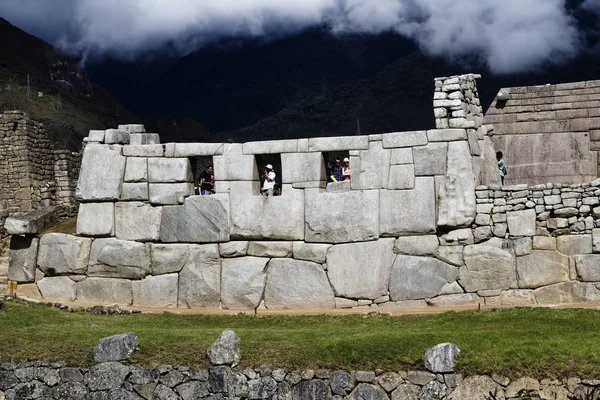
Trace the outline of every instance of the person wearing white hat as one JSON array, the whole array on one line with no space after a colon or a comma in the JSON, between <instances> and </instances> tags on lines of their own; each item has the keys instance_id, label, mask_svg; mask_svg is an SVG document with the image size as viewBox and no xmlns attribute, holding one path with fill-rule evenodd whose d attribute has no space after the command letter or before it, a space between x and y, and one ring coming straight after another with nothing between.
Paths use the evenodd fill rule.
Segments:
<instances>
[{"instance_id":1,"label":"person wearing white hat","mask_svg":"<svg viewBox=\"0 0 600 400\"><path fill-rule=\"evenodd\" d=\"M273 196L273 193L275 185L275 179L276 175L271 164L267 164L264 169L262 178L263 182L261 193L264 196Z\"/></svg>"},{"instance_id":2,"label":"person wearing white hat","mask_svg":"<svg viewBox=\"0 0 600 400\"><path fill-rule=\"evenodd\" d=\"M342 168L342 176L344 181L349 181L350 179L350 160L346 157L345 159L344 157Z\"/></svg>"}]
</instances>

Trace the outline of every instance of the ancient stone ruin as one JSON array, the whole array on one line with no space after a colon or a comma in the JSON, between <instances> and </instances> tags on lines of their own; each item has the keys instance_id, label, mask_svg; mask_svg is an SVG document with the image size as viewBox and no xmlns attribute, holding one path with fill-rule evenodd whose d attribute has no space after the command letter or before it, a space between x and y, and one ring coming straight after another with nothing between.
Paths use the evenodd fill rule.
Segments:
<instances>
[{"instance_id":1,"label":"ancient stone ruin","mask_svg":"<svg viewBox=\"0 0 600 400\"><path fill-rule=\"evenodd\" d=\"M476 74L436 79L433 101L437 129L369 135L237 143L159 143L159 135L147 133L142 125L124 125L103 131L91 131L85 147L76 195L80 202L76 235L52 233L40 235L26 218L12 217L6 224L13 238L8 279L18 282L17 295L83 303L165 307L200 307L236 309L382 308L450 305L501 306L574 303L599 300L600 239L600 181L568 185L500 186L494 148L494 126L485 123L476 88ZM281 196L261 197L259 171L266 156L280 160ZM332 154L349 156L352 180L326 184L325 164ZM206 196L193 194L199 160L214 164L217 194Z\"/></svg>"}]
</instances>

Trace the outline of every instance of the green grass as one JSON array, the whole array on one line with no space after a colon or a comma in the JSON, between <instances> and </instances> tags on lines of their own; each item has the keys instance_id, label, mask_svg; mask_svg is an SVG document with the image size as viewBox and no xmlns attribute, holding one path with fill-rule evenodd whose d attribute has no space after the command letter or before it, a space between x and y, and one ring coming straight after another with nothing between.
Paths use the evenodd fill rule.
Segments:
<instances>
[{"instance_id":1,"label":"green grass","mask_svg":"<svg viewBox=\"0 0 600 400\"><path fill-rule=\"evenodd\" d=\"M296 368L321 368L368 369L381 368L385 370L422 369L422 358L426 349L440 342L453 342L462 350L457 369L464 374L499 373L509 376L560 377L578 376L590 378L600 376L600 315L596 310L578 309L553 310L541 308L498 311L452 312L434 315L390 317L367 317L360 315L330 316L252 316L149 314L139 314L123 316L97 316L85 313L70 313L46 306L7 300L5 309L0 312L0 362L33 360L56 361L82 366L92 365L91 350L100 337L131 331L136 332L140 341L140 351L135 354L132 362L144 364L169 364L206 367L205 351L223 329L234 329L240 337L242 345L242 366L262 366Z\"/></svg>"}]
</instances>

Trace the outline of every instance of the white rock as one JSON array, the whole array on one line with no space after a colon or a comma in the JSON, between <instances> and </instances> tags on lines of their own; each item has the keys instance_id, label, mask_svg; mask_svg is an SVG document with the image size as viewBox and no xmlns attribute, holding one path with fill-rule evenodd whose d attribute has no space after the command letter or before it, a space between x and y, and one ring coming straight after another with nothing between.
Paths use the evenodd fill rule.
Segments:
<instances>
[{"instance_id":1,"label":"white rock","mask_svg":"<svg viewBox=\"0 0 600 400\"><path fill-rule=\"evenodd\" d=\"M95 144L90 143L84 149L76 192L77 200L90 201L119 200L120 194L121 182L124 174L126 158L121 155L121 146L114 146Z\"/></svg>"},{"instance_id":2,"label":"white rock","mask_svg":"<svg viewBox=\"0 0 600 400\"><path fill-rule=\"evenodd\" d=\"M107 144L128 144L130 140L129 132L123 130L115 129L107 129L105 132L104 142Z\"/></svg>"},{"instance_id":3,"label":"white rock","mask_svg":"<svg viewBox=\"0 0 600 400\"><path fill-rule=\"evenodd\" d=\"M163 242L185 242L198 243L221 242L229 241L229 194L216 194L207 196L192 196L187 198L182 206L167 206L163 207L161 224L160 229L160 240Z\"/></svg>"},{"instance_id":4,"label":"white rock","mask_svg":"<svg viewBox=\"0 0 600 400\"><path fill-rule=\"evenodd\" d=\"M587 254L592 253L592 236L588 234L582 235L563 235L556 238L557 247L558 251L564 254L568 255Z\"/></svg>"},{"instance_id":5,"label":"white rock","mask_svg":"<svg viewBox=\"0 0 600 400\"><path fill-rule=\"evenodd\" d=\"M247 254L250 256L265 257L269 258L278 257L291 257L292 255L293 242L289 241L253 241L248 244Z\"/></svg>"},{"instance_id":6,"label":"white rock","mask_svg":"<svg viewBox=\"0 0 600 400\"><path fill-rule=\"evenodd\" d=\"M104 142L105 132L104 130L90 130L88 135L89 141L90 142L100 142L100 143Z\"/></svg>"},{"instance_id":7,"label":"white rock","mask_svg":"<svg viewBox=\"0 0 600 400\"><path fill-rule=\"evenodd\" d=\"M136 306L163 307L177 307L178 283L178 274L173 273L159 276L149 276L139 281L132 281L133 305Z\"/></svg>"},{"instance_id":8,"label":"white rock","mask_svg":"<svg viewBox=\"0 0 600 400\"><path fill-rule=\"evenodd\" d=\"M245 257L226 259L222 260L221 287L221 301L224 308L233 309L255 309L260 303L265 288L266 268L269 258L250 257Z\"/></svg>"},{"instance_id":9,"label":"white rock","mask_svg":"<svg viewBox=\"0 0 600 400\"><path fill-rule=\"evenodd\" d=\"M149 193L148 184L144 182L135 183L133 182L131 183L125 182L122 184L120 200L129 201L149 201Z\"/></svg>"},{"instance_id":10,"label":"white rock","mask_svg":"<svg viewBox=\"0 0 600 400\"><path fill-rule=\"evenodd\" d=\"M48 275L79 274L84 274L87 270L92 240L88 238L82 238L70 235L59 233L50 233L42 236L39 242L38 265L44 274Z\"/></svg>"},{"instance_id":11,"label":"white rock","mask_svg":"<svg viewBox=\"0 0 600 400\"><path fill-rule=\"evenodd\" d=\"M141 279L150 273L150 256L149 247L141 243L131 241L127 241L110 238L105 239L97 239L93 241L89 259L88 276L94 276L120 278L135 279Z\"/></svg>"},{"instance_id":12,"label":"white rock","mask_svg":"<svg viewBox=\"0 0 600 400\"><path fill-rule=\"evenodd\" d=\"M567 257L555 251L542 251L536 250L529 255L517 257L517 277L519 288L536 288L569 280L569 261Z\"/></svg>"},{"instance_id":13,"label":"white rock","mask_svg":"<svg viewBox=\"0 0 600 400\"><path fill-rule=\"evenodd\" d=\"M391 157L390 162L392 165L401 164L413 164L413 155L412 148L397 148L391 150Z\"/></svg>"},{"instance_id":14,"label":"white rock","mask_svg":"<svg viewBox=\"0 0 600 400\"><path fill-rule=\"evenodd\" d=\"M189 264L196 265L195 257L202 257L202 249L200 246L191 244L150 244L151 252L151 266L153 275L159 275L172 273L181 271L183 267Z\"/></svg>"},{"instance_id":15,"label":"white rock","mask_svg":"<svg viewBox=\"0 0 600 400\"><path fill-rule=\"evenodd\" d=\"M164 183L187 182L192 182L193 180L191 165L189 158L148 158L148 180L152 183Z\"/></svg>"},{"instance_id":16,"label":"white rock","mask_svg":"<svg viewBox=\"0 0 600 400\"><path fill-rule=\"evenodd\" d=\"M206 245L197 245L192 248L192 253L181 271L179 275L178 307L218 307L219 305L221 286L221 263L217 244L208 244Z\"/></svg>"},{"instance_id":17,"label":"white rock","mask_svg":"<svg viewBox=\"0 0 600 400\"><path fill-rule=\"evenodd\" d=\"M459 282L464 289L468 292L476 292L480 290L499 289L508 289L516 285L516 267L514 255L510 252L494 246L489 241L481 244L465 246L463 254L465 265L459 268L460 275Z\"/></svg>"},{"instance_id":18,"label":"white rock","mask_svg":"<svg viewBox=\"0 0 600 400\"><path fill-rule=\"evenodd\" d=\"M174 143L173 157L191 157L221 155L223 155L224 151L224 143Z\"/></svg>"},{"instance_id":19,"label":"white rock","mask_svg":"<svg viewBox=\"0 0 600 400\"><path fill-rule=\"evenodd\" d=\"M359 156L350 156L351 174L351 186L352 190L380 189L388 186L388 178L390 166L391 151L382 147L382 141L369 142L368 150L359 151Z\"/></svg>"},{"instance_id":20,"label":"white rock","mask_svg":"<svg viewBox=\"0 0 600 400\"><path fill-rule=\"evenodd\" d=\"M220 335L215 342L213 342L207 351L207 355L212 365L227 365L236 366L239 362L241 358L240 345L240 339L234 331L230 330L225 330Z\"/></svg>"},{"instance_id":21,"label":"white rock","mask_svg":"<svg viewBox=\"0 0 600 400\"><path fill-rule=\"evenodd\" d=\"M512 236L534 236L536 231L536 212L532 209L527 210L515 211L507 211L507 221L509 234Z\"/></svg>"},{"instance_id":22,"label":"white rock","mask_svg":"<svg viewBox=\"0 0 600 400\"><path fill-rule=\"evenodd\" d=\"M433 258L398 255L394 263L391 271L389 287L390 297L392 301L403 300L412 300L430 298L439 295L443 287L447 284L456 280L458 276L458 269L455 267Z\"/></svg>"},{"instance_id":23,"label":"white rock","mask_svg":"<svg viewBox=\"0 0 600 400\"><path fill-rule=\"evenodd\" d=\"M290 139L286 140L279 140L259 141L247 142L243 144L243 154L266 154L289 153L294 153L298 151L298 141L295 139Z\"/></svg>"},{"instance_id":24,"label":"white rock","mask_svg":"<svg viewBox=\"0 0 600 400\"><path fill-rule=\"evenodd\" d=\"M575 281L570 281L542 287L533 291L538 305L552 305L578 303L592 302L596 302L600 301L600 292L593 283L587 283Z\"/></svg>"},{"instance_id":25,"label":"white rock","mask_svg":"<svg viewBox=\"0 0 600 400\"><path fill-rule=\"evenodd\" d=\"M463 380L459 381L458 385L450 395L450 400L488 400L491 393L495 393L495 396L499 399L504 399L504 391L502 387L494 381L491 377L474 375L467 377Z\"/></svg>"},{"instance_id":26,"label":"white rock","mask_svg":"<svg viewBox=\"0 0 600 400\"><path fill-rule=\"evenodd\" d=\"M76 228L77 235L88 236L110 236L114 235L114 202L106 202L104 203L81 203L79 206Z\"/></svg>"},{"instance_id":27,"label":"white rock","mask_svg":"<svg viewBox=\"0 0 600 400\"><path fill-rule=\"evenodd\" d=\"M369 146L369 141L367 136L341 136L339 137L323 137L309 138L308 149L309 152L322 152L346 150L366 150Z\"/></svg>"},{"instance_id":28,"label":"white rock","mask_svg":"<svg viewBox=\"0 0 600 400\"><path fill-rule=\"evenodd\" d=\"M463 254L464 246L439 246L436 253L436 257L440 260L456 266L460 266L464 264L463 258Z\"/></svg>"},{"instance_id":29,"label":"white rock","mask_svg":"<svg viewBox=\"0 0 600 400\"><path fill-rule=\"evenodd\" d=\"M268 275L265 290L265 306L270 309L285 308L335 308L334 294L323 268L319 264L291 259L272 259L268 265Z\"/></svg>"},{"instance_id":30,"label":"white rock","mask_svg":"<svg viewBox=\"0 0 600 400\"><path fill-rule=\"evenodd\" d=\"M248 247L248 241L233 241L219 244L219 249L221 257L237 257L246 256Z\"/></svg>"},{"instance_id":31,"label":"white rock","mask_svg":"<svg viewBox=\"0 0 600 400\"><path fill-rule=\"evenodd\" d=\"M465 129L435 129L427 131L427 137L430 142L444 142L460 140L467 140L467 134Z\"/></svg>"},{"instance_id":32,"label":"white rock","mask_svg":"<svg viewBox=\"0 0 600 400\"><path fill-rule=\"evenodd\" d=\"M82 303L101 304L109 304L130 305L132 301L132 296L131 281L126 279L121 279L99 278L90 277L77 283L77 300Z\"/></svg>"},{"instance_id":33,"label":"white rock","mask_svg":"<svg viewBox=\"0 0 600 400\"><path fill-rule=\"evenodd\" d=\"M448 143L448 152L447 171L444 185L440 188L438 214L438 226L453 227L458 227L469 226L474 220L476 213L475 190L475 179L473 175L470 152L468 147L468 143L464 141L458 141Z\"/></svg>"},{"instance_id":34,"label":"white rock","mask_svg":"<svg viewBox=\"0 0 600 400\"><path fill-rule=\"evenodd\" d=\"M391 269L395 256L393 252L394 239L381 239L377 241L342 244L332 246L327 253L328 276L337 296L358 299L374 299L387 294Z\"/></svg>"},{"instance_id":35,"label":"white rock","mask_svg":"<svg viewBox=\"0 0 600 400\"><path fill-rule=\"evenodd\" d=\"M522 237L514 240L513 239L514 250L516 257L521 256L531 254L531 253L533 249L532 242L532 238L530 237Z\"/></svg>"},{"instance_id":36,"label":"white rock","mask_svg":"<svg viewBox=\"0 0 600 400\"><path fill-rule=\"evenodd\" d=\"M436 254L439 244L438 237L435 235L425 235L421 236L406 236L396 239L393 252L402 254L420 256L433 256Z\"/></svg>"},{"instance_id":37,"label":"white rock","mask_svg":"<svg viewBox=\"0 0 600 400\"><path fill-rule=\"evenodd\" d=\"M386 188L390 190L403 189L413 189L415 185L415 172L413 164L404 164L402 165L391 165L390 167L389 176Z\"/></svg>"},{"instance_id":38,"label":"white rock","mask_svg":"<svg viewBox=\"0 0 600 400\"><path fill-rule=\"evenodd\" d=\"M428 141L426 131L409 131L407 132L402 132L388 133L384 134L382 139L384 148L398 148L418 146L427 144Z\"/></svg>"},{"instance_id":39,"label":"white rock","mask_svg":"<svg viewBox=\"0 0 600 400\"><path fill-rule=\"evenodd\" d=\"M415 180L415 188L411 190L380 190L379 226L380 236L399 236L415 234L423 234L432 233L436 231L435 210L435 200L434 177L417 177ZM365 206L374 208L376 203ZM366 212L372 212L366 209Z\"/></svg>"},{"instance_id":40,"label":"white rock","mask_svg":"<svg viewBox=\"0 0 600 400\"><path fill-rule=\"evenodd\" d=\"M577 274L580 279L585 282L596 282L600 281L600 255L590 255L578 255L573 258L575 262Z\"/></svg>"},{"instance_id":41,"label":"white rock","mask_svg":"<svg viewBox=\"0 0 600 400\"><path fill-rule=\"evenodd\" d=\"M45 277L39 280L37 284L41 294L44 299L61 300L74 301L76 298L76 283L68 277L64 276L58 277Z\"/></svg>"},{"instance_id":42,"label":"white rock","mask_svg":"<svg viewBox=\"0 0 600 400\"><path fill-rule=\"evenodd\" d=\"M138 202L119 202L115 204L115 235L117 239L139 241L157 241L159 237L161 223L162 207L154 207L146 203Z\"/></svg>"},{"instance_id":43,"label":"white rock","mask_svg":"<svg viewBox=\"0 0 600 400\"><path fill-rule=\"evenodd\" d=\"M318 189L305 189L305 241L310 242L337 243L372 240L378 238L379 234L378 224L379 216L379 191L375 190L339 192L322 192ZM291 211L291 207L287 205L286 209Z\"/></svg>"},{"instance_id":44,"label":"white rock","mask_svg":"<svg viewBox=\"0 0 600 400\"><path fill-rule=\"evenodd\" d=\"M128 157L126 163L124 182L147 182L147 158L140 158Z\"/></svg>"},{"instance_id":45,"label":"white rock","mask_svg":"<svg viewBox=\"0 0 600 400\"><path fill-rule=\"evenodd\" d=\"M554 237L538 236L534 236L533 238L533 242L532 246L534 250L556 250L556 238Z\"/></svg>"},{"instance_id":46,"label":"white rock","mask_svg":"<svg viewBox=\"0 0 600 400\"><path fill-rule=\"evenodd\" d=\"M246 155L242 153L243 144L231 144L227 143L223 145L223 155L213 157L214 170L214 174L216 182L223 181L259 181L258 168L254 155Z\"/></svg>"},{"instance_id":47,"label":"white rock","mask_svg":"<svg viewBox=\"0 0 600 400\"><path fill-rule=\"evenodd\" d=\"M141 145L156 144L160 144L160 136L156 133L130 133L130 145Z\"/></svg>"},{"instance_id":48,"label":"white rock","mask_svg":"<svg viewBox=\"0 0 600 400\"><path fill-rule=\"evenodd\" d=\"M447 154L448 143L430 143L425 146L413 147L414 167L415 175L420 176L445 175L446 171Z\"/></svg>"},{"instance_id":49,"label":"white rock","mask_svg":"<svg viewBox=\"0 0 600 400\"><path fill-rule=\"evenodd\" d=\"M441 343L427 350L424 357L425 365L426 369L434 373L449 373L454 371L455 364L456 360L460 354L460 349L455 344L449 343Z\"/></svg>"},{"instance_id":50,"label":"white rock","mask_svg":"<svg viewBox=\"0 0 600 400\"><path fill-rule=\"evenodd\" d=\"M118 129L124 131L132 133L145 133L145 126L142 124L120 124L122 125L118 125Z\"/></svg>"},{"instance_id":51,"label":"white rock","mask_svg":"<svg viewBox=\"0 0 600 400\"><path fill-rule=\"evenodd\" d=\"M194 194L194 187L193 183L188 182L186 183L152 183L148 186L150 203L154 205L168 205L183 204L186 198Z\"/></svg>"},{"instance_id":52,"label":"white rock","mask_svg":"<svg viewBox=\"0 0 600 400\"><path fill-rule=\"evenodd\" d=\"M164 146L159 144L144 144L142 145L128 145L123 147L123 155L129 157L164 157Z\"/></svg>"},{"instance_id":53,"label":"white rock","mask_svg":"<svg viewBox=\"0 0 600 400\"><path fill-rule=\"evenodd\" d=\"M316 152L314 153L287 153L281 154L281 176L283 184L292 183L317 181L321 181L325 180L325 171L323 158L321 153Z\"/></svg>"},{"instance_id":54,"label":"white rock","mask_svg":"<svg viewBox=\"0 0 600 400\"><path fill-rule=\"evenodd\" d=\"M293 258L299 260L310 261L318 263L325 263L326 259L326 254L331 245L327 244L319 244L307 243L300 241L294 241L293 244Z\"/></svg>"}]
</instances>

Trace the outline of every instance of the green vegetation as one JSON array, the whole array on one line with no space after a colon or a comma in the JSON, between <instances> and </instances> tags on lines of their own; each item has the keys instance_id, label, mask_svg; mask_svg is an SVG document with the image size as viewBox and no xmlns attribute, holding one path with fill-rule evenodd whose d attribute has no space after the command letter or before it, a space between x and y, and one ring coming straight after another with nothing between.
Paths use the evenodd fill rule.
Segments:
<instances>
[{"instance_id":1,"label":"green vegetation","mask_svg":"<svg viewBox=\"0 0 600 400\"><path fill-rule=\"evenodd\" d=\"M65 362L74 365L88 365L92 363L91 350L99 338L129 331L137 332L141 350L134 355L133 362L147 364L173 364L193 366L206 366L205 351L223 329L234 329L240 337L242 344L242 365L299 368L383 369L388 370L421 369L425 349L442 342L454 342L462 350L457 369L466 374L497 372L508 376L561 377L577 376L590 377L600 374L600 315L596 310L578 309L553 310L541 308L488 311L452 312L434 315L390 317L385 316L369 317L358 315L334 316L279 316L215 315L139 314L120 316L99 316L86 313L70 313L46 306L8 300L0 314L1 338L0 361L48 360Z\"/></svg>"}]
</instances>

